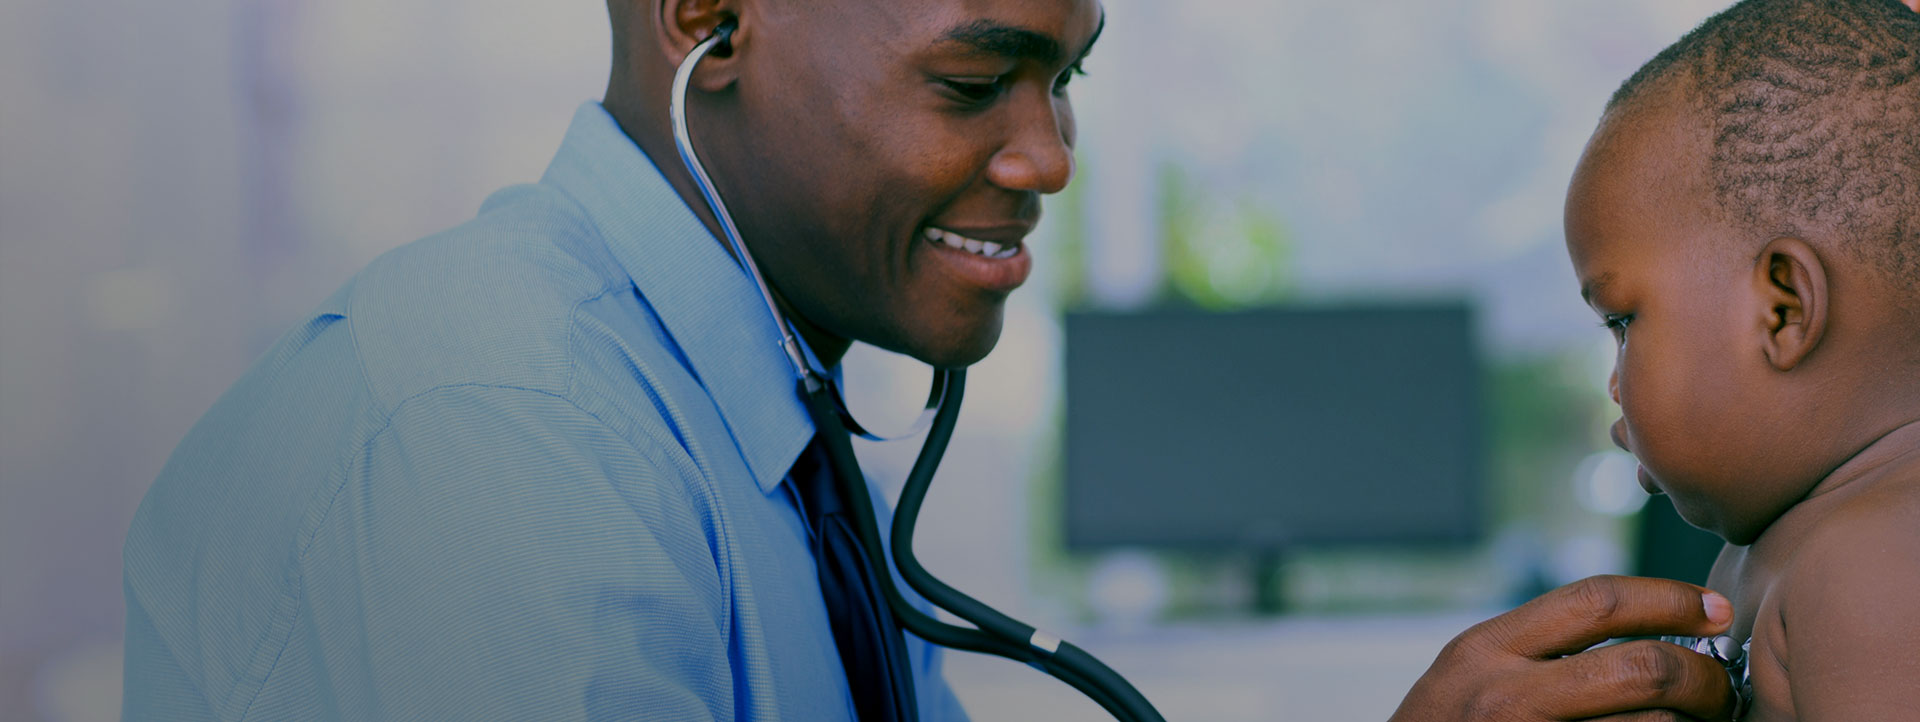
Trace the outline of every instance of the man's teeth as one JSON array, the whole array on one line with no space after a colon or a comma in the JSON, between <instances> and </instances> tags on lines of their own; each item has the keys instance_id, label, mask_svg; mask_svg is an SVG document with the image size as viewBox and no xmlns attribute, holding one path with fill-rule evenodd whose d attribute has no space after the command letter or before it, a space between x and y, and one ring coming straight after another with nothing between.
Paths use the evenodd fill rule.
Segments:
<instances>
[{"instance_id":1,"label":"man's teeth","mask_svg":"<svg viewBox=\"0 0 1920 722\"><path fill-rule=\"evenodd\" d=\"M997 243L968 238L939 228L929 227L924 230L924 236L930 241L985 257L999 259L1010 258L1019 253L1020 249L1017 245L1003 246Z\"/></svg>"}]
</instances>

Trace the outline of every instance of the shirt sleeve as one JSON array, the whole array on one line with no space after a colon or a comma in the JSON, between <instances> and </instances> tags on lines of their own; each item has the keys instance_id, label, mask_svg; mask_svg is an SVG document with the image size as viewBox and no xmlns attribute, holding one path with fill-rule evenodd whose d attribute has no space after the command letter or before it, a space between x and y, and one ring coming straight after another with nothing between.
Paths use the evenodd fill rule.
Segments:
<instances>
[{"instance_id":1,"label":"shirt sleeve","mask_svg":"<svg viewBox=\"0 0 1920 722\"><path fill-rule=\"evenodd\" d=\"M678 475L570 401L542 392L513 388L467 386L438 389L405 401L350 467L301 559L300 606L276 675L317 676L320 699L304 701L343 719L597 720L624 719L726 720L734 717L724 586L707 526Z\"/></svg>"}]
</instances>

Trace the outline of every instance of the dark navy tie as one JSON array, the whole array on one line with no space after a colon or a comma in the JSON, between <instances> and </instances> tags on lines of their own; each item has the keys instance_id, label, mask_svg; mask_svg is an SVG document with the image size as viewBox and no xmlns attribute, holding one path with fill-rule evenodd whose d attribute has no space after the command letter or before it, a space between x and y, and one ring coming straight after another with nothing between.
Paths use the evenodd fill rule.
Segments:
<instances>
[{"instance_id":1,"label":"dark navy tie","mask_svg":"<svg viewBox=\"0 0 1920 722\"><path fill-rule=\"evenodd\" d=\"M817 434L795 463L790 474L812 530L813 550L823 598L860 722L911 722L918 719L912 674L901 631L854 532L852 517L847 513L847 503L870 504L863 482L860 498L849 500L840 493L826 442Z\"/></svg>"}]
</instances>

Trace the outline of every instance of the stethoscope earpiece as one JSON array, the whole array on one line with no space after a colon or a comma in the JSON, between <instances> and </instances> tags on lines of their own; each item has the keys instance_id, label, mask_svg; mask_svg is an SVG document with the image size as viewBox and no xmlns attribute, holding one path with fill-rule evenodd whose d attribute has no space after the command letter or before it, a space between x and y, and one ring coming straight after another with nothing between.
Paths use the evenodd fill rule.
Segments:
<instances>
[{"instance_id":1,"label":"stethoscope earpiece","mask_svg":"<svg viewBox=\"0 0 1920 722\"><path fill-rule=\"evenodd\" d=\"M731 37L733 33L738 27L738 22L737 18L730 17L719 23L703 42L712 41L714 45L708 54L714 57L727 57L732 54Z\"/></svg>"}]
</instances>

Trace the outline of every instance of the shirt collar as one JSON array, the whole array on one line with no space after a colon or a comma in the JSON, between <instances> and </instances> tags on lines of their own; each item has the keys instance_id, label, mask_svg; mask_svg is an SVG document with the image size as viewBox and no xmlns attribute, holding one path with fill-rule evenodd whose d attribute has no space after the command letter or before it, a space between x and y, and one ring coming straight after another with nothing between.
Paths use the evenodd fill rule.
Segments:
<instances>
[{"instance_id":1,"label":"shirt collar","mask_svg":"<svg viewBox=\"0 0 1920 722\"><path fill-rule=\"evenodd\" d=\"M682 351L693 372L717 406L762 493L775 491L813 434L813 424L797 391L793 372L779 343L781 336L751 278L698 219L652 163L600 103L588 101L578 109L560 149L541 182L554 185L578 202L599 230L611 252Z\"/></svg>"}]
</instances>

